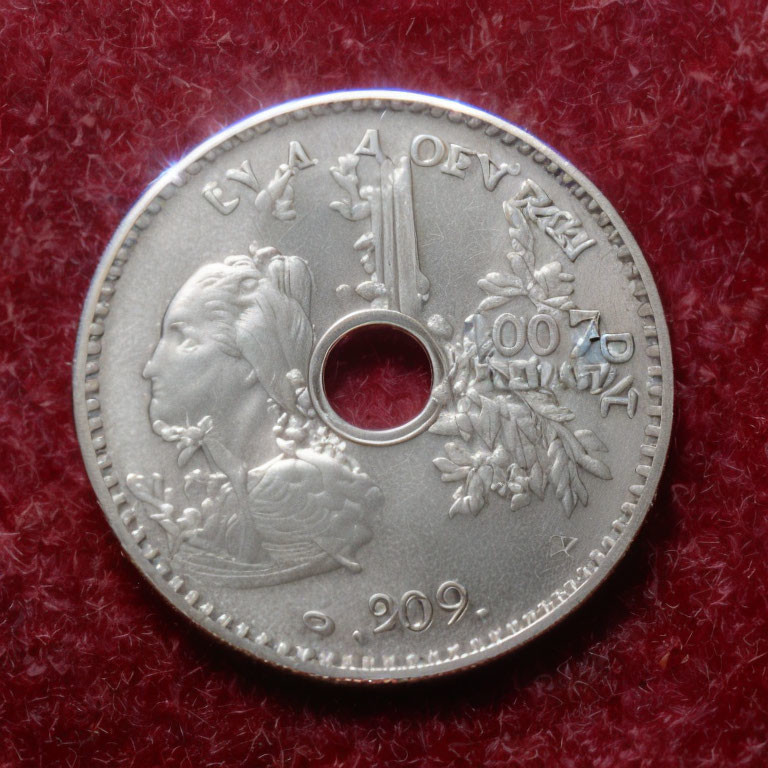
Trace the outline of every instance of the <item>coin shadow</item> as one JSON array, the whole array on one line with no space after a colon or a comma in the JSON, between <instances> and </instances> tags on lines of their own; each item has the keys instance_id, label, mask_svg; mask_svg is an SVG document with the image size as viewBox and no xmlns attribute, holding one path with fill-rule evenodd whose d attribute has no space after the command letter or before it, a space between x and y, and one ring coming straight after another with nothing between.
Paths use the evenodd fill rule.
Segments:
<instances>
[{"instance_id":1,"label":"coin shadow","mask_svg":"<svg viewBox=\"0 0 768 768\"><path fill-rule=\"evenodd\" d=\"M233 676L244 698L265 695L296 711L310 710L315 714L358 720L396 712L398 719L422 718L425 712L431 716L448 717L466 714L467 707L479 709L492 708L522 691L539 678L557 676L563 667L611 644L611 635L640 611L645 600L643 596L653 578L653 559L674 537L679 521L671 511L674 505L671 478L676 475L671 465L662 478L655 501L636 540L610 576L580 608L528 645L510 654L464 671L429 680L395 684L381 683L374 686L332 683L287 673L232 652L199 633L195 641L206 646L202 652L213 671ZM254 666L258 666L258 676L254 679Z\"/></svg>"}]
</instances>

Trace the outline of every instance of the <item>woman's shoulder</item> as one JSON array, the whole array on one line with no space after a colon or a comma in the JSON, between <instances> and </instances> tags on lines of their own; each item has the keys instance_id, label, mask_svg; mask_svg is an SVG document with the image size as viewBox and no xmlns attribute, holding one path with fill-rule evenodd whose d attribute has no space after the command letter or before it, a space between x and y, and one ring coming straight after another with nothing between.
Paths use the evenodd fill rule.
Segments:
<instances>
[{"instance_id":1,"label":"woman's shoulder","mask_svg":"<svg viewBox=\"0 0 768 768\"><path fill-rule=\"evenodd\" d=\"M282 455L263 465L248 472L248 490L251 497L271 498L276 501L287 494L323 494L329 497L361 501L374 490L379 490L365 473L346 466L333 456L310 449L301 449L291 456Z\"/></svg>"}]
</instances>

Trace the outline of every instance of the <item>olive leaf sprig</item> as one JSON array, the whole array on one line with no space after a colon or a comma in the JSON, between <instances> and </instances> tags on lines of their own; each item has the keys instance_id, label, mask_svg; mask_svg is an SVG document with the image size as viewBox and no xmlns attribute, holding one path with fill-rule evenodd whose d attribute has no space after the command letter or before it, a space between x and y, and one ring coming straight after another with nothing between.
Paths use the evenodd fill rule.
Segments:
<instances>
[{"instance_id":1,"label":"olive leaf sprig","mask_svg":"<svg viewBox=\"0 0 768 768\"><path fill-rule=\"evenodd\" d=\"M126 476L126 482L131 493L141 502L155 511L148 513L149 518L157 522L167 535L168 553L171 557L177 553L182 543L191 538L202 531L203 519L201 511L196 507L188 507L183 510L180 515L176 515L175 507L170 500L174 491L169 487L165 487L162 476L157 472L148 477L139 474L131 473Z\"/></svg>"},{"instance_id":2,"label":"olive leaf sprig","mask_svg":"<svg viewBox=\"0 0 768 768\"><path fill-rule=\"evenodd\" d=\"M526 215L526 200L514 198L502 204L508 224L512 249L506 255L510 270L490 273L477 283L487 295L478 306L477 312L466 321L462 338L446 346L450 366L446 380L434 393L444 404L443 411L429 431L456 439L445 444L445 455L433 460L444 482L458 482L449 515L476 515L487 506L492 494L508 499L512 512L530 505L533 496L543 500L550 485L565 514L569 517L578 505L586 506L589 495L582 476L584 472L606 480L611 478L610 469L597 455L608 449L590 429L570 429L576 414L559 403L555 391L537 376L531 384L516 376L511 361L497 352L484 315L520 297L528 299L538 311L558 317L576 306L572 300L574 276L564 272L556 259L537 267L533 232ZM536 358L526 362L536 366Z\"/></svg>"},{"instance_id":3,"label":"olive leaf sprig","mask_svg":"<svg viewBox=\"0 0 768 768\"><path fill-rule=\"evenodd\" d=\"M540 267L536 267L536 259L533 247L533 231L525 215L526 201L513 198L503 203L503 210L508 223L511 248L506 256L510 270L503 272L491 272L478 281L478 286L488 295L479 305L478 312L485 312L502 307L516 297L525 297L541 312L556 315L575 306L572 299L574 275L563 271L559 261L553 260Z\"/></svg>"}]
</instances>

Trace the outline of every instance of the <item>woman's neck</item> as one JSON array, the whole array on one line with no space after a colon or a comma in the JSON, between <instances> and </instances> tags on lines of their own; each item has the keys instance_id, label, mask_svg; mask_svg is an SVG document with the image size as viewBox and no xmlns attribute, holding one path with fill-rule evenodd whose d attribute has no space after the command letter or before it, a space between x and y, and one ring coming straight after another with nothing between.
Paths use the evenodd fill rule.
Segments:
<instances>
[{"instance_id":1,"label":"woman's neck","mask_svg":"<svg viewBox=\"0 0 768 768\"><path fill-rule=\"evenodd\" d=\"M267 395L261 387L253 390L237 404L231 404L226 408L222 408L211 414L212 424L211 429L206 438L206 444L210 457L221 471L228 475L237 467L241 466L247 469L264 463L277 452L272 436L272 424L267 408Z\"/></svg>"}]
</instances>

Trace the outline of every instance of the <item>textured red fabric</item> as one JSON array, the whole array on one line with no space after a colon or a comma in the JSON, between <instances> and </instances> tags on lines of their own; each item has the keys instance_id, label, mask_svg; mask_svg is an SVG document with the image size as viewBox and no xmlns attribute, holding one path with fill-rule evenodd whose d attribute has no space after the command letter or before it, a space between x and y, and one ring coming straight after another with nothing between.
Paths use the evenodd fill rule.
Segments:
<instances>
[{"instance_id":1,"label":"textured red fabric","mask_svg":"<svg viewBox=\"0 0 768 768\"><path fill-rule=\"evenodd\" d=\"M768 681L766 375L768 368L768 193L768 18L760 0L625 2L399 0L388 4L346 0L92 1L3 0L0 4L0 457L0 766L57 766L388 766L756 766L768 764ZM635 546L612 578L582 610L533 646L483 669L434 684L379 690L333 688L270 670L220 647L172 613L123 555L94 498L80 461L70 413L70 362L82 299L104 245L138 193L169 163L220 127L267 105L316 91L389 85L459 98L515 121L558 149L592 178L621 212L654 270L670 323L677 376L675 433L659 497Z\"/></svg>"},{"instance_id":2,"label":"textured red fabric","mask_svg":"<svg viewBox=\"0 0 768 768\"><path fill-rule=\"evenodd\" d=\"M343 419L359 427L370 429L385 429L403 424L417 416L425 406L432 387L432 377L428 354L416 339L405 332L386 325L372 325L356 329L346 334L330 350L324 372L324 387L330 404Z\"/></svg>"}]
</instances>

